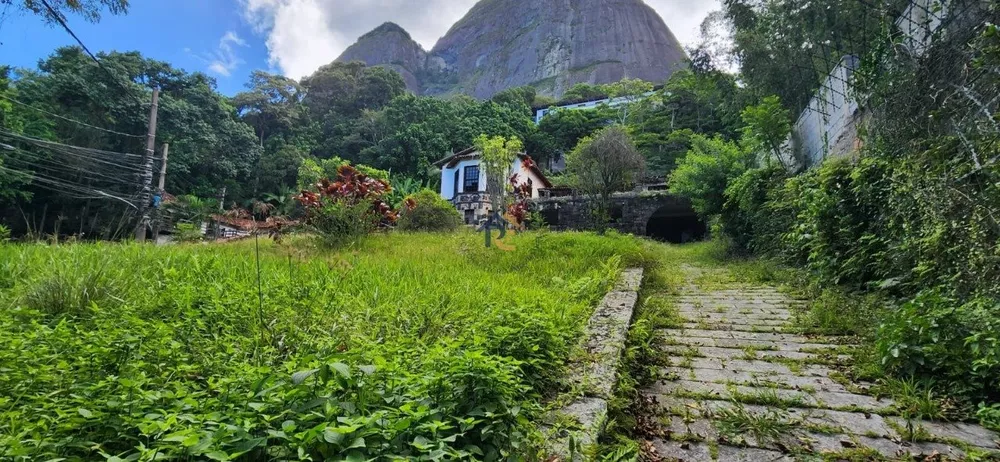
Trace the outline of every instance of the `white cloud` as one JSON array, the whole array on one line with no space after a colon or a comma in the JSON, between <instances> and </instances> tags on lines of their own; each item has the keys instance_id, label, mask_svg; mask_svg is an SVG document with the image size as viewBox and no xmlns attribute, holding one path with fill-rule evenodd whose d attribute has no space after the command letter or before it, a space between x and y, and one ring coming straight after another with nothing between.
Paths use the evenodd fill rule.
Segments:
<instances>
[{"instance_id":1,"label":"white cloud","mask_svg":"<svg viewBox=\"0 0 1000 462\"><path fill-rule=\"evenodd\" d=\"M289 77L300 78L333 61L360 36L387 21L395 22L408 31L414 39L429 51L441 36L475 4L477 0L344 0L241 0L244 17L258 33L265 36L271 64ZM657 10L683 45L692 46L698 42L699 32L698 27L708 13L720 8L721 0L646 0L647 4Z\"/></svg>"},{"instance_id":2,"label":"white cloud","mask_svg":"<svg viewBox=\"0 0 1000 462\"><path fill-rule=\"evenodd\" d=\"M233 71L245 62L237 53L236 47L248 47L247 43L242 39L233 31L228 31L220 40L217 49L212 52L198 57L207 63L208 70L214 73L225 77L229 77Z\"/></svg>"}]
</instances>

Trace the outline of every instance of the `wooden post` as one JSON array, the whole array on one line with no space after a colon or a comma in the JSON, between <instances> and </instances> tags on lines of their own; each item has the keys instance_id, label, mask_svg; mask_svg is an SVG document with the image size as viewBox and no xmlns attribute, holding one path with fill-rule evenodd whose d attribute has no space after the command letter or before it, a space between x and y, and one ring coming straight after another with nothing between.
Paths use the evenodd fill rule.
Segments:
<instances>
[{"instance_id":1,"label":"wooden post","mask_svg":"<svg viewBox=\"0 0 1000 462\"><path fill-rule=\"evenodd\" d=\"M135 240L142 243L146 238L146 228L150 221L150 204L152 197L153 163L153 158L155 147L155 139L157 124L157 116L159 89L154 89L153 91L147 139L147 147L143 155L143 159L142 171L140 178L141 188L139 196L138 213L139 218L135 232Z\"/></svg>"}]
</instances>

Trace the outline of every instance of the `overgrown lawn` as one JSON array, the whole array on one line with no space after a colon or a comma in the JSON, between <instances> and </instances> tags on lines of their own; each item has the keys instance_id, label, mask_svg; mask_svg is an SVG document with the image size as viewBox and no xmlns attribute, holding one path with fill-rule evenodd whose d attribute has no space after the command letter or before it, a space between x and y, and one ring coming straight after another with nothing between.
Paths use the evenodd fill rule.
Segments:
<instances>
[{"instance_id":1,"label":"overgrown lawn","mask_svg":"<svg viewBox=\"0 0 1000 462\"><path fill-rule=\"evenodd\" d=\"M473 458L491 460L532 454L537 433L532 422L545 398L557 392L565 363L590 313L622 266L643 264L642 244L631 237L574 233L529 233L509 240L517 250L484 249L481 235L467 232L443 235L394 233L370 238L356 248L335 252L319 250L305 237L278 244L261 239L258 273L255 242L161 247L110 244L46 245L0 245L0 459L41 460L52 458L153 460L165 457L187 459L407 459Z\"/></svg>"}]
</instances>

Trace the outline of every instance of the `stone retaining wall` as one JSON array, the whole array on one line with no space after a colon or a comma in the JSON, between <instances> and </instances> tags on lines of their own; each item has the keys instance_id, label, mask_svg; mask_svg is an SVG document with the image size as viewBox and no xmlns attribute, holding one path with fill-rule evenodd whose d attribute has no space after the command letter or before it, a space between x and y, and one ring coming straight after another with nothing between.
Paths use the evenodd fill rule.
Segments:
<instances>
[{"instance_id":1,"label":"stone retaining wall","mask_svg":"<svg viewBox=\"0 0 1000 462\"><path fill-rule=\"evenodd\" d=\"M549 456L555 456L564 461L573 460L583 460L583 453L589 447L596 443L604 428L607 418L608 402L612 397L629 328L637 301L643 275L642 267L623 271L621 279L612 291L607 294L590 319L582 344L586 359L570 365L570 382L576 390L582 390L582 395L566 406L554 412L548 419L550 424L548 446ZM565 422L573 422L568 428L559 428Z\"/></svg>"}]
</instances>

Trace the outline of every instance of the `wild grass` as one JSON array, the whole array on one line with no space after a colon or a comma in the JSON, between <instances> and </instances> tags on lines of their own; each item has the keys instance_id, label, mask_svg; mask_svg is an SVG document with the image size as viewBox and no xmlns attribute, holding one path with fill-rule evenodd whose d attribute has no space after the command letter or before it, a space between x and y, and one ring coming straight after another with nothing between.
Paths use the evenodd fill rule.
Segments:
<instances>
[{"instance_id":1,"label":"wild grass","mask_svg":"<svg viewBox=\"0 0 1000 462\"><path fill-rule=\"evenodd\" d=\"M388 234L373 237L352 248L326 252L306 236L279 243L260 241L259 278L254 242L158 247L121 244L0 245L0 430L0 460L125 458L262 459L296 457L329 458L437 455L456 458L487 458L530 453L533 408L554 392L568 356L594 306L621 266L646 264L641 242L619 235L527 233L508 241L516 250L484 249L480 235L466 232L455 234Z\"/></svg>"},{"instance_id":2,"label":"wild grass","mask_svg":"<svg viewBox=\"0 0 1000 462\"><path fill-rule=\"evenodd\" d=\"M746 437L752 437L756 444L767 444L777 440L781 436L799 425L799 423L792 421L788 413L783 411L772 409L767 409L757 412L751 411L740 402L733 402L731 406L720 409L713 413L713 421L719 431L726 439L735 443L748 443Z\"/></svg>"}]
</instances>

